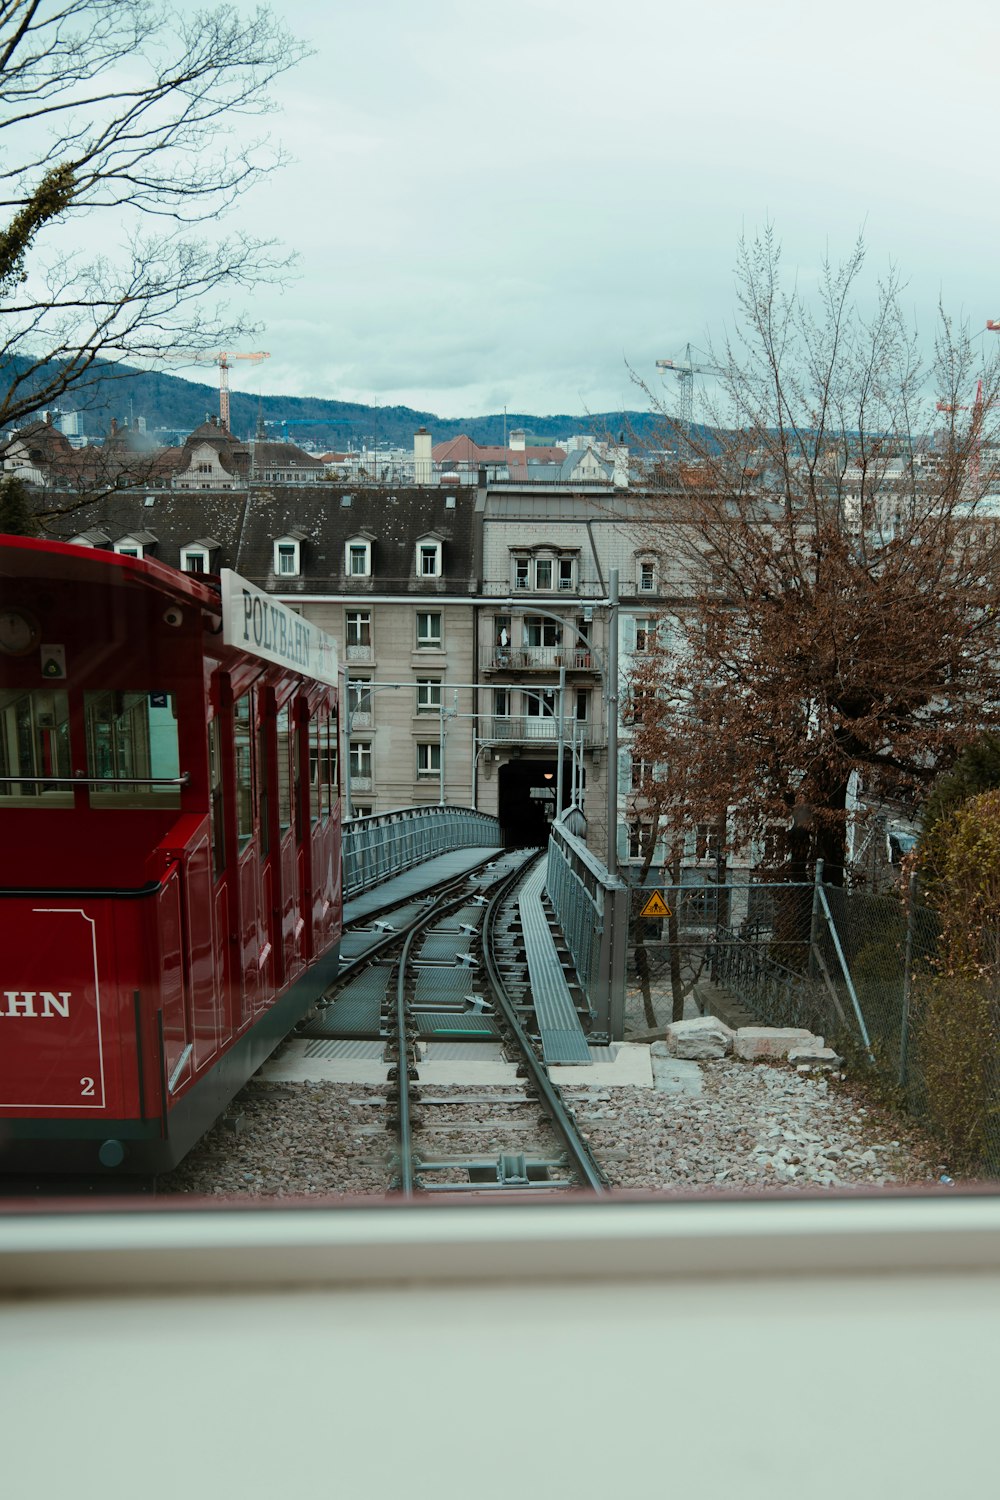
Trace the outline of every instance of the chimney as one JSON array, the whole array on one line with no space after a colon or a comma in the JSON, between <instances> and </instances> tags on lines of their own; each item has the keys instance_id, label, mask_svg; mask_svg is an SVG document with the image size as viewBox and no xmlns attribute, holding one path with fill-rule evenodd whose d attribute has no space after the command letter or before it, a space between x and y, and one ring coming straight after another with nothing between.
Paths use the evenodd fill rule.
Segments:
<instances>
[{"instance_id":1,"label":"chimney","mask_svg":"<svg viewBox=\"0 0 1000 1500\"><path fill-rule=\"evenodd\" d=\"M433 484L432 438L426 428L422 427L414 434L414 476L415 484L419 486L425 486Z\"/></svg>"},{"instance_id":2,"label":"chimney","mask_svg":"<svg viewBox=\"0 0 1000 1500\"><path fill-rule=\"evenodd\" d=\"M526 447L526 435L524 430L511 430L509 441L510 450L516 452L524 452Z\"/></svg>"}]
</instances>

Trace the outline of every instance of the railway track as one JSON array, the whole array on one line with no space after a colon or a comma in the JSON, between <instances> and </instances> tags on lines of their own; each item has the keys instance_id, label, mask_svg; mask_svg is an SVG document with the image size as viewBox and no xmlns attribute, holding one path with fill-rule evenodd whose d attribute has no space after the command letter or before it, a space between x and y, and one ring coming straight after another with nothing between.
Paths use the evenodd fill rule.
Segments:
<instances>
[{"instance_id":1,"label":"railway track","mask_svg":"<svg viewBox=\"0 0 1000 1500\"><path fill-rule=\"evenodd\" d=\"M531 1003L516 900L517 890L538 855L518 852L493 861L426 900L383 913L344 934L345 969L320 1019L303 1029L302 1036L336 1056L351 1039L366 1039L390 1060L388 1126L396 1135L389 1186L407 1196L424 1193L556 1192L582 1188L601 1193L605 1181L537 1055L530 1033ZM434 1081L435 1067L441 1060L473 1079L479 1062L492 1063L507 1079L478 1087L471 1080L457 1085Z\"/></svg>"}]
</instances>

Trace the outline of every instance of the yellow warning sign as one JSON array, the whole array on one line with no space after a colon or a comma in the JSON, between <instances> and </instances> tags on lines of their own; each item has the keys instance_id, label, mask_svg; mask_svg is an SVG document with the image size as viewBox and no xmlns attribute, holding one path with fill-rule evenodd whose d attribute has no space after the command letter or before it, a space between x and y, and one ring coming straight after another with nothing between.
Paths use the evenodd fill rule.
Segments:
<instances>
[{"instance_id":1,"label":"yellow warning sign","mask_svg":"<svg viewBox=\"0 0 1000 1500\"><path fill-rule=\"evenodd\" d=\"M660 891L654 891L643 907L640 914L644 918L662 918L671 916L671 912L666 904Z\"/></svg>"}]
</instances>

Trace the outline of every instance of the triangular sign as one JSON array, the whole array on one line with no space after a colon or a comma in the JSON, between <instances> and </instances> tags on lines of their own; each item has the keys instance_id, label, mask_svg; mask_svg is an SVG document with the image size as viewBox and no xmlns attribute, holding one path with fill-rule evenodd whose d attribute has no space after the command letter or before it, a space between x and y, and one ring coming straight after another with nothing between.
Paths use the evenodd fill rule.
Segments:
<instances>
[{"instance_id":1,"label":"triangular sign","mask_svg":"<svg viewBox=\"0 0 1000 1500\"><path fill-rule=\"evenodd\" d=\"M671 916L671 912L664 900L661 892L654 890L640 912L642 918L662 918Z\"/></svg>"}]
</instances>

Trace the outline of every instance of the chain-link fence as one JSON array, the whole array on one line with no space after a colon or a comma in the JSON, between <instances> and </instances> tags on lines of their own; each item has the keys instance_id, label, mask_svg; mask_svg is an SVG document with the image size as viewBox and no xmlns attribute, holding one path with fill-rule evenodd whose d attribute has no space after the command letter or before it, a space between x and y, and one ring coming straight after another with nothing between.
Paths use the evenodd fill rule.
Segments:
<instances>
[{"instance_id":1,"label":"chain-link fence","mask_svg":"<svg viewBox=\"0 0 1000 1500\"><path fill-rule=\"evenodd\" d=\"M631 892L632 964L659 981L673 1014L705 1000L705 981L712 982L760 1025L805 1026L851 1058L869 1066L916 1117L930 1123L967 1162L1000 1176L1000 999L984 981L973 984L947 975L937 960L940 923L935 913L902 890L879 896L816 882L812 885L716 884L665 886ZM667 913L652 920L641 915L657 895Z\"/></svg>"}]
</instances>

